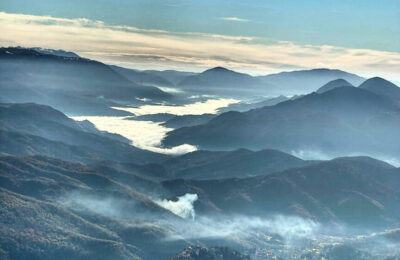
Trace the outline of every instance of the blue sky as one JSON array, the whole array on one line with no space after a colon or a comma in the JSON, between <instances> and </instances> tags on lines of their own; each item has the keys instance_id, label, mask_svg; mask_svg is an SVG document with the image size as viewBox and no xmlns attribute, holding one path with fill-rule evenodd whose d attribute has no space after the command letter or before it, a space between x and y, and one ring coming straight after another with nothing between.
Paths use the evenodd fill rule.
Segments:
<instances>
[{"instance_id":1,"label":"blue sky","mask_svg":"<svg viewBox=\"0 0 400 260\"><path fill-rule=\"evenodd\" d=\"M82 56L121 66L140 69L174 69L190 71L201 71L214 66L221 66L255 75L271 73L287 70L318 68L322 67L346 70L366 77L380 76L400 82L400 0L249 0L245 1L203 0L72 0L65 1L47 0L0 0L0 46L13 46L40 47L71 50Z\"/></svg>"},{"instance_id":2,"label":"blue sky","mask_svg":"<svg viewBox=\"0 0 400 260\"><path fill-rule=\"evenodd\" d=\"M263 37L314 44L325 44L355 48L364 48L400 52L400 0L277 0L257 1L191 0L70 0L66 1L44 0L27 1L23 0L1 0L0 5L0 10L11 13L19 13L41 15L51 15L56 17L73 18L86 18L94 20L101 20L110 24L122 24L147 29L159 29L177 32L196 32ZM221 17L236 17L247 21L222 20Z\"/></svg>"}]
</instances>

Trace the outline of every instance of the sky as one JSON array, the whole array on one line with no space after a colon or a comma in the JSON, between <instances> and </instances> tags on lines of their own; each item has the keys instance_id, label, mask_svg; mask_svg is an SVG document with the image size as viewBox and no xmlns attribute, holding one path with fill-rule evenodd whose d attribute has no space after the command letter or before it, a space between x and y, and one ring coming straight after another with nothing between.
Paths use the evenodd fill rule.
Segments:
<instances>
[{"instance_id":1,"label":"sky","mask_svg":"<svg viewBox=\"0 0 400 260\"><path fill-rule=\"evenodd\" d=\"M341 69L367 76L381 76L400 82L400 0L259 0L255 1L193 0L72 0L66 1L44 0L27 1L23 0L1 0L0 5L0 46L13 46L18 45L30 47L60 48L76 52L82 56L131 68L146 69L176 69L190 71L201 71L212 66L223 66L256 75L289 70L323 67Z\"/></svg>"}]
</instances>

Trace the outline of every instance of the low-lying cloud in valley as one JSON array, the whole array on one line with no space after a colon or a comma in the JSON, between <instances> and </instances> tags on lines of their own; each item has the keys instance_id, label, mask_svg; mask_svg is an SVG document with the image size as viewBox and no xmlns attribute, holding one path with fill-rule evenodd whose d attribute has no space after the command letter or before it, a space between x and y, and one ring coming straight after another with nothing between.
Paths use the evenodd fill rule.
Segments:
<instances>
[{"instance_id":1,"label":"low-lying cloud in valley","mask_svg":"<svg viewBox=\"0 0 400 260\"><path fill-rule=\"evenodd\" d=\"M233 99L227 99L222 98L218 99L209 99L203 102L199 101L189 104L176 106L172 105L145 105L138 107L133 108L119 107L113 107L113 108L129 112L134 114L138 116L143 115L162 113L167 113L177 115L191 115L212 114L216 114L219 108L227 107L231 104L239 103L241 100Z\"/></svg>"},{"instance_id":2,"label":"low-lying cloud in valley","mask_svg":"<svg viewBox=\"0 0 400 260\"><path fill-rule=\"evenodd\" d=\"M96 126L99 130L119 134L131 140L133 145L139 148L165 154L172 154L176 155L183 154L197 150L196 146L185 144L170 148L160 148L161 142L168 132L174 129L162 126L160 122L132 120L128 117L108 116L76 116L71 118L78 121L88 120ZM121 107L115 108L133 113L138 116L161 113L168 113L176 115L199 115L207 113L211 114L215 114L219 108L225 107L231 104L238 103L240 100L232 99L210 99L201 103L200 101L189 104L177 106L171 105L145 105L134 108L123 108Z\"/></svg>"}]
</instances>

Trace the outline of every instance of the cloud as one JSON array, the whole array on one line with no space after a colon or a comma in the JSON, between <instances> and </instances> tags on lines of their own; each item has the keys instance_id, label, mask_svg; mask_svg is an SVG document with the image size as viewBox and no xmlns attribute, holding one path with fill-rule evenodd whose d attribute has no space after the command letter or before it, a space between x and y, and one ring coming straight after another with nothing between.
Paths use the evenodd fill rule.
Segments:
<instances>
[{"instance_id":1,"label":"cloud","mask_svg":"<svg viewBox=\"0 0 400 260\"><path fill-rule=\"evenodd\" d=\"M95 21L84 18L76 19L59 18L48 16L40 16L0 12L0 44L4 46L14 46L18 45L29 47L36 46L73 51L84 57L95 59L108 63L141 69L172 69L196 71L201 71L208 67L223 66L240 71L255 74L262 74L278 72L285 68L297 67L308 68L316 68L328 63L330 67L345 70L365 76L381 76L393 80L400 80L400 53L365 49L356 49L325 45L313 45L256 37L234 36L190 32L181 33L159 30L150 30L120 25L110 25L101 21Z\"/></svg>"},{"instance_id":2,"label":"cloud","mask_svg":"<svg viewBox=\"0 0 400 260\"><path fill-rule=\"evenodd\" d=\"M133 120L129 120L129 117L101 116L76 116L71 118L78 121L88 120L96 126L99 130L119 134L131 140L132 144L137 147L143 149L159 153L178 155L196 151L198 147L188 144L184 144L170 148L164 148L160 147L162 141L168 132L173 130L173 128L167 128L163 126L158 122ZM210 99L203 102L197 102L180 106L164 105L145 105L135 108L129 108L115 107L113 108L131 112L137 116L142 115L162 113L168 113L176 115L199 115L207 113L216 114L218 109L229 105L235 103L239 102L239 100L231 99Z\"/></svg>"},{"instance_id":3,"label":"cloud","mask_svg":"<svg viewBox=\"0 0 400 260\"><path fill-rule=\"evenodd\" d=\"M171 128L167 128L157 123L149 121L126 120L126 117L91 116L78 116L70 118L78 121L87 120L94 124L99 130L119 134L129 139L135 147L159 153L179 155L198 150L194 145L185 144L170 148L163 148L159 147L163 138L165 137L167 132L174 130Z\"/></svg>"},{"instance_id":4,"label":"cloud","mask_svg":"<svg viewBox=\"0 0 400 260\"><path fill-rule=\"evenodd\" d=\"M220 20L230 21L239 22L249 22L249 20L237 17L220 17Z\"/></svg>"},{"instance_id":5,"label":"cloud","mask_svg":"<svg viewBox=\"0 0 400 260\"><path fill-rule=\"evenodd\" d=\"M195 218L194 202L198 200L198 195L196 194L192 194L188 193L184 195L179 197L178 197L176 201L163 199L164 200L156 200L155 202L160 206L185 219L190 219L194 220Z\"/></svg>"},{"instance_id":6,"label":"cloud","mask_svg":"<svg viewBox=\"0 0 400 260\"><path fill-rule=\"evenodd\" d=\"M231 104L235 104L241 101L234 99L227 99L221 98L219 99L209 99L203 102L199 101L197 102L179 106L169 105L145 105L138 107L133 108L119 107L112 107L115 109L127 111L136 115L143 115L163 113L167 113L177 115L199 115L208 113L209 114L216 114L219 108L226 107Z\"/></svg>"}]
</instances>

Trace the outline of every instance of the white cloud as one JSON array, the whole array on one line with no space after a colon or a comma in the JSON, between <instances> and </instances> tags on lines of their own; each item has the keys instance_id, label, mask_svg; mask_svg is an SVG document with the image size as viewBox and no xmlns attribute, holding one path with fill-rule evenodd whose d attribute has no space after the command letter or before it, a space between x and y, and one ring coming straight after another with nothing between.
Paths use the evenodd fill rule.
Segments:
<instances>
[{"instance_id":1,"label":"white cloud","mask_svg":"<svg viewBox=\"0 0 400 260\"><path fill-rule=\"evenodd\" d=\"M262 38L196 33L180 33L157 30L146 30L134 27L109 25L101 21L94 21L83 18L79 19L71 19L8 13L0 12L0 44L4 46L38 46L46 48L60 48L76 52L84 57L100 60L104 62L142 69L156 68L161 69L174 69L199 71L214 66L223 66L249 73L269 73L290 69L294 67L313 68L319 67L323 64L329 64L330 67L345 70L367 76L381 76L393 80L400 80L400 53L365 49L355 49L324 45L312 45Z\"/></svg>"},{"instance_id":2,"label":"white cloud","mask_svg":"<svg viewBox=\"0 0 400 260\"><path fill-rule=\"evenodd\" d=\"M220 17L221 20L229 21L240 22L249 22L249 20L237 17Z\"/></svg>"},{"instance_id":3,"label":"white cloud","mask_svg":"<svg viewBox=\"0 0 400 260\"><path fill-rule=\"evenodd\" d=\"M171 128L167 128L156 122L148 121L126 120L130 117L103 116L78 116L70 118L79 121L88 120L96 126L99 130L119 134L131 140L133 145L139 148L159 153L178 155L196 151L198 147L188 144L184 144L170 148L164 148L160 147L162 141L168 132L174 130ZM138 116L141 115L163 113L168 113L178 115L185 115L189 114L196 115L207 113L215 114L219 108L228 106L230 104L239 102L238 100L232 99L211 99L204 102L197 102L181 106L153 105L146 105L135 108L118 108L116 109L125 110L131 112Z\"/></svg>"},{"instance_id":4,"label":"white cloud","mask_svg":"<svg viewBox=\"0 0 400 260\"><path fill-rule=\"evenodd\" d=\"M208 99L207 101L201 102L201 101L193 103L180 106L168 105L144 105L136 108L116 107L112 107L115 109L127 111L136 115L141 115L163 113L167 113L177 115L199 115L207 113L212 114L216 114L219 108L225 107L231 104L240 102L239 100L233 99Z\"/></svg>"},{"instance_id":5,"label":"white cloud","mask_svg":"<svg viewBox=\"0 0 400 260\"><path fill-rule=\"evenodd\" d=\"M129 139L135 147L159 153L176 155L183 154L197 150L196 146L185 144L171 148L163 148L159 147L163 138L166 136L166 133L174 129L164 127L158 123L147 121L126 120L126 117L91 116L78 116L70 118L78 121L87 120L94 124L99 130L119 134Z\"/></svg>"}]
</instances>

